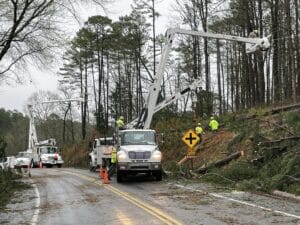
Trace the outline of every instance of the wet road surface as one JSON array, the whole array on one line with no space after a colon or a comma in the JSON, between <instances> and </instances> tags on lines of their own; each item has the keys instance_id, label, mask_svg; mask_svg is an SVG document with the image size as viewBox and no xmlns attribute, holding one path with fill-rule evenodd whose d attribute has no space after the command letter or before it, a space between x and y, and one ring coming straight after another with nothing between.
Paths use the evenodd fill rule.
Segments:
<instances>
[{"instance_id":1,"label":"wet road surface","mask_svg":"<svg viewBox=\"0 0 300 225\"><path fill-rule=\"evenodd\" d=\"M92 173L88 171L76 169L53 169L33 169L31 179L29 179L37 188L28 189L21 193L17 193L11 204L8 205L6 210L0 212L0 224L38 224L53 225L70 224L74 225L91 224L181 224L207 224L211 225L238 224L252 225L257 224L300 225L300 207L299 203L273 197L241 192L224 191L198 183L183 184L179 182L167 180L159 182L141 176L118 184L113 177L110 184L102 184L102 180L98 179L98 173Z\"/></svg>"}]
</instances>

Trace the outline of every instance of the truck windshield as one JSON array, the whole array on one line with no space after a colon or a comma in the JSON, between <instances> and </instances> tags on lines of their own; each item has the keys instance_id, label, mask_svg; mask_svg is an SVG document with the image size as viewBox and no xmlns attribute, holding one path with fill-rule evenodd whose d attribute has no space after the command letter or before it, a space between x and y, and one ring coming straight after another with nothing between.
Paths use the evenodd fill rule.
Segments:
<instances>
[{"instance_id":1,"label":"truck windshield","mask_svg":"<svg viewBox=\"0 0 300 225\"><path fill-rule=\"evenodd\" d=\"M154 132L152 131L130 131L126 132L122 132L120 135L121 139L121 145L155 145L156 143L156 137Z\"/></svg>"},{"instance_id":2,"label":"truck windshield","mask_svg":"<svg viewBox=\"0 0 300 225\"><path fill-rule=\"evenodd\" d=\"M111 139L100 139L100 145L106 145L113 146L114 144L114 140L113 139L109 140Z\"/></svg>"},{"instance_id":3,"label":"truck windshield","mask_svg":"<svg viewBox=\"0 0 300 225\"><path fill-rule=\"evenodd\" d=\"M48 154L57 153L57 148L55 147L43 147L40 149L40 153L44 154Z\"/></svg>"}]
</instances>

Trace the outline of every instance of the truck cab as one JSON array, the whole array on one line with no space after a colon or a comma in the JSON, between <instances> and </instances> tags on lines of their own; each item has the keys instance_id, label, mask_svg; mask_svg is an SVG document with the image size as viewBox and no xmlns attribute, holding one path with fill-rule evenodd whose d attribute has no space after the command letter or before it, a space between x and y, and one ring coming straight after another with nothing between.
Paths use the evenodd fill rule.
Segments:
<instances>
[{"instance_id":1,"label":"truck cab","mask_svg":"<svg viewBox=\"0 0 300 225\"><path fill-rule=\"evenodd\" d=\"M60 168L64 162L65 161L63 161L58 148L56 145L56 143L55 139L51 138L52 139L45 140L40 142L36 144L37 149L37 153L39 156L39 160L42 164L44 166L49 167L56 166Z\"/></svg>"},{"instance_id":2,"label":"truck cab","mask_svg":"<svg viewBox=\"0 0 300 225\"><path fill-rule=\"evenodd\" d=\"M120 130L118 134L117 159L117 181L120 182L128 175L144 174L149 175L153 175L158 181L162 180L162 170L161 161L162 155L158 147L156 133L154 130L146 129L131 129L129 130Z\"/></svg>"},{"instance_id":3,"label":"truck cab","mask_svg":"<svg viewBox=\"0 0 300 225\"><path fill-rule=\"evenodd\" d=\"M34 162L33 155L33 153L32 152L24 151L23 152L19 152L16 157L16 163L15 167L18 168L25 168L32 167Z\"/></svg>"},{"instance_id":4,"label":"truck cab","mask_svg":"<svg viewBox=\"0 0 300 225\"><path fill-rule=\"evenodd\" d=\"M105 167L109 167L111 158L112 149L114 148L115 142L113 137L101 137L103 138L98 138L93 141L90 145L89 162L89 167L90 171L95 171L102 166Z\"/></svg>"}]
</instances>

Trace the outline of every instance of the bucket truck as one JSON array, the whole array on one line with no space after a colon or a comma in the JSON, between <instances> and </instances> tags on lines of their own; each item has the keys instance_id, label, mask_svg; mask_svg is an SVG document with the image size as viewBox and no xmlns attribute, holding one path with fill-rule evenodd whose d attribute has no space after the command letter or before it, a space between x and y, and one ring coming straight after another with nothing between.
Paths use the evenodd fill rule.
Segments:
<instances>
[{"instance_id":1,"label":"bucket truck","mask_svg":"<svg viewBox=\"0 0 300 225\"><path fill-rule=\"evenodd\" d=\"M117 137L117 181L121 182L126 175L142 173L155 176L157 180L162 180L162 172L161 161L162 155L158 147L155 131L150 129L150 125L154 114L178 99L183 97L190 91L194 90L200 86L200 81L196 80L186 88L180 92L157 104L158 95L161 89L161 85L164 72L175 34L180 34L197 36L216 39L220 39L247 43L246 50L247 53L251 53L262 50L266 50L271 46L267 38L249 38L227 35L196 31L185 30L177 28L172 28L167 30L166 35L166 39L158 69L155 79L149 91L147 100L140 116L125 126L128 129L118 131Z\"/></svg>"},{"instance_id":2,"label":"bucket truck","mask_svg":"<svg viewBox=\"0 0 300 225\"><path fill-rule=\"evenodd\" d=\"M101 137L103 138L98 138L94 140L94 141L90 143L90 150L91 150L89 154L89 167L90 171L96 171L96 169L102 167L100 166L106 167L110 165L111 156L112 150L115 144L114 138L112 137Z\"/></svg>"},{"instance_id":3,"label":"bucket truck","mask_svg":"<svg viewBox=\"0 0 300 225\"><path fill-rule=\"evenodd\" d=\"M32 104L28 104L27 108L28 108L30 122L29 123L29 133L28 148L26 152L31 154L31 164L34 168L35 167L39 165L40 162L44 166L51 167L55 165L60 168L64 162L56 145L56 142L54 138L52 138L38 142L37 135L35 124L33 112L33 107L35 106ZM63 102L69 102L76 101L74 102L82 101L82 99L66 99L64 100L60 100L44 101L36 104L34 105L40 104L56 103Z\"/></svg>"}]
</instances>

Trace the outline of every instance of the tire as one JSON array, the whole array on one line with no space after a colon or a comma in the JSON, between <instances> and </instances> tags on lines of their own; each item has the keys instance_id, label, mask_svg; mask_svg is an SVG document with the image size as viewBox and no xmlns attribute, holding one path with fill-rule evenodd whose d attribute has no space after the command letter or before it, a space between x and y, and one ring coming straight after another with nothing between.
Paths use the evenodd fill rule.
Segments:
<instances>
[{"instance_id":1,"label":"tire","mask_svg":"<svg viewBox=\"0 0 300 225\"><path fill-rule=\"evenodd\" d=\"M90 172L95 172L95 167L92 166L92 162L91 157L89 160L89 164L88 164Z\"/></svg>"},{"instance_id":2,"label":"tire","mask_svg":"<svg viewBox=\"0 0 300 225\"><path fill-rule=\"evenodd\" d=\"M155 174L156 181L162 181L162 172L160 171Z\"/></svg>"},{"instance_id":3,"label":"tire","mask_svg":"<svg viewBox=\"0 0 300 225\"><path fill-rule=\"evenodd\" d=\"M118 171L117 172L116 176L117 174L117 182L120 183L123 181L122 173Z\"/></svg>"}]
</instances>

